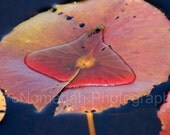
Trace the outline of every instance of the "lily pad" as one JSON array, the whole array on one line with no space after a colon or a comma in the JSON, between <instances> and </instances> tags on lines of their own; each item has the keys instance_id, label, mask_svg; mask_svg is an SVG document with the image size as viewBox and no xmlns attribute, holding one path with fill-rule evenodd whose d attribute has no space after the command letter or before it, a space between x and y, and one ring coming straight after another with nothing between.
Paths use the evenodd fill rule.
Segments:
<instances>
[{"instance_id":1,"label":"lily pad","mask_svg":"<svg viewBox=\"0 0 170 135\"><path fill-rule=\"evenodd\" d=\"M5 115L6 111L6 103L4 95L2 91L0 89L0 123L2 121Z\"/></svg>"},{"instance_id":2,"label":"lily pad","mask_svg":"<svg viewBox=\"0 0 170 135\"><path fill-rule=\"evenodd\" d=\"M102 24L105 26L104 35L104 42L107 44L112 46L113 50L119 54L124 60L134 71L136 75L136 79L133 83L125 85L110 87L94 87L78 88L66 91L63 95L60 101L66 104L71 104L71 111L78 112L91 109L102 110L111 106L120 106L120 104L124 104L130 99L135 99L150 92L153 86L161 82L165 81L170 72L170 39L169 41L170 33L170 23L160 11L142 0L116 0L107 2L103 0L98 1L94 0L75 4L61 5L57 7L57 12L53 12L49 11L38 15L16 27L11 33L2 40L0 48L0 74L1 86L8 89L8 93L12 94L15 97L23 101L33 103L40 109L55 95L60 91L61 83L49 77L34 71L27 67L24 62L24 58L29 54L35 51L68 43L74 41L90 28L97 25ZM168 112L166 108L162 108L161 111L164 115ZM67 15L72 16L72 20L67 20Z\"/></svg>"}]
</instances>

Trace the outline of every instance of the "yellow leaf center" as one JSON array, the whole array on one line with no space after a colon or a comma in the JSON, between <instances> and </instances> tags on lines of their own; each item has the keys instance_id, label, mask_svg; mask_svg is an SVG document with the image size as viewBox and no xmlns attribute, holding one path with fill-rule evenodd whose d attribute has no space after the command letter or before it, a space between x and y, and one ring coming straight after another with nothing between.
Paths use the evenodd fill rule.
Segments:
<instances>
[{"instance_id":1,"label":"yellow leaf center","mask_svg":"<svg viewBox=\"0 0 170 135\"><path fill-rule=\"evenodd\" d=\"M76 66L82 69L83 68L89 68L93 66L96 60L93 56L88 56L90 55L87 56L83 56L78 59L76 63Z\"/></svg>"}]
</instances>

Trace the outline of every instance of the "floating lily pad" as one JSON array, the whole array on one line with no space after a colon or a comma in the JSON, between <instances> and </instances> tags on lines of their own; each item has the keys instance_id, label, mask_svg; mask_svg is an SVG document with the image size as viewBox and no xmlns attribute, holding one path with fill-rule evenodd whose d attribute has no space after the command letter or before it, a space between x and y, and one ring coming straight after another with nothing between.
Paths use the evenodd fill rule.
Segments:
<instances>
[{"instance_id":1,"label":"floating lily pad","mask_svg":"<svg viewBox=\"0 0 170 135\"><path fill-rule=\"evenodd\" d=\"M104 42L112 47L134 71L136 75L136 80L130 84L111 87L91 87L74 89L64 92L60 102L64 102L67 104L71 104L72 111L78 112L90 109L102 110L111 106L118 106L125 103L130 99L135 99L150 92L152 87L160 82L165 81L170 72L169 68L170 66L170 39L169 41L170 33L170 23L160 11L142 0L115 0L110 2L93 0L94 1L84 1L83 3L63 5L57 7L57 12L53 12L49 11L38 15L16 27L11 33L2 40L0 50L0 74L1 86L8 89L8 93L23 101L34 103L40 110L47 102L51 101L49 99L58 93L61 87L61 83L56 80L32 70L25 65L24 60L25 57L32 52L68 43L74 41L90 28L103 23L105 27L104 34ZM161 112L164 116L168 112L166 108L162 108ZM67 15L72 16L72 20L67 20Z\"/></svg>"},{"instance_id":2,"label":"floating lily pad","mask_svg":"<svg viewBox=\"0 0 170 135\"><path fill-rule=\"evenodd\" d=\"M6 109L6 103L4 95L0 89L0 123L2 121L5 115Z\"/></svg>"}]
</instances>

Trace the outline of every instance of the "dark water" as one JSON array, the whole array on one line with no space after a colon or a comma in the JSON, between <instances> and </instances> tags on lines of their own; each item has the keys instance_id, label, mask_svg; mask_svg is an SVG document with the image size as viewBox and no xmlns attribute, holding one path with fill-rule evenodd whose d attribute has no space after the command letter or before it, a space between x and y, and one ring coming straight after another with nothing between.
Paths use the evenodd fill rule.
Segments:
<instances>
[{"instance_id":1,"label":"dark water","mask_svg":"<svg viewBox=\"0 0 170 135\"><path fill-rule=\"evenodd\" d=\"M61 114L54 117L54 111L58 105L57 103L60 95L56 96L56 98L51 102L40 112L37 111L33 105L22 103L15 100L11 98L6 95L7 107L6 115L4 119L0 124L0 135L11 135L14 133L17 135L77 135L89 135L88 130L86 114L82 113L76 114L75 113ZM129 101L126 105L124 105L119 108L110 108L100 113L94 113L94 121L97 135L114 135L112 134L119 135L158 135L161 130L161 122L157 116L157 112L162 104L164 103L168 93L170 90L170 78L168 81L154 87L149 95L145 96L133 101ZM151 102L150 103L151 99L158 99ZM155 97L160 97L159 99Z\"/></svg>"}]
</instances>

